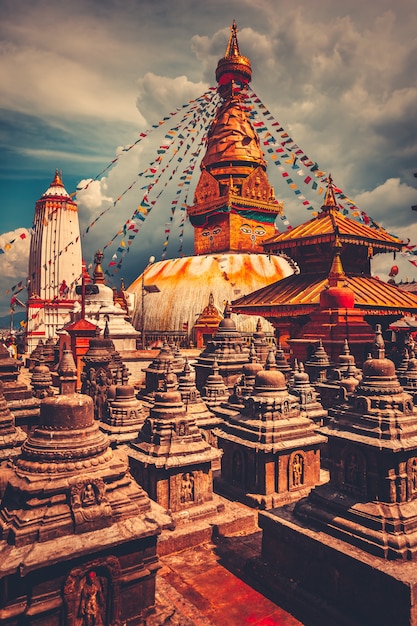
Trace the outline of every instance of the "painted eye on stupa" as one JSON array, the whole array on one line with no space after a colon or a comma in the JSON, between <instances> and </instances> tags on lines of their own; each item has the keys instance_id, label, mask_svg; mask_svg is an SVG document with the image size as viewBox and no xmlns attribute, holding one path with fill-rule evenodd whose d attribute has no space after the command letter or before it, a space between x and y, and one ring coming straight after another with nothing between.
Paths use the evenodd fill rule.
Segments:
<instances>
[{"instance_id":1,"label":"painted eye on stupa","mask_svg":"<svg viewBox=\"0 0 417 626\"><path fill-rule=\"evenodd\" d=\"M245 224L240 227L241 232L242 232L246 234L250 234L252 233L252 229L249 225Z\"/></svg>"},{"instance_id":2,"label":"painted eye on stupa","mask_svg":"<svg viewBox=\"0 0 417 626\"><path fill-rule=\"evenodd\" d=\"M267 233L266 232L262 227L259 227L254 229L254 234L258 236L262 236Z\"/></svg>"},{"instance_id":3,"label":"painted eye on stupa","mask_svg":"<svg viewBox=\"0 0 417 626\"><path fill-rule=\"evenodd\" d=\"M211 235L211 232L207 230L206 230L202 232L202 236L205 237L207 237Z\"/></svg>"},{"instance_id":4,"label":"painted eye on stupa","mask_svg":"<svg viewBox=\"0 0 417 626\"><path fill-rule=\"evenodd\" d=\"M214 229L213 227L212 234L215 235L216 235L220 233L222 229L219 227L215 227Z\"/></svg>"}]
</instances>

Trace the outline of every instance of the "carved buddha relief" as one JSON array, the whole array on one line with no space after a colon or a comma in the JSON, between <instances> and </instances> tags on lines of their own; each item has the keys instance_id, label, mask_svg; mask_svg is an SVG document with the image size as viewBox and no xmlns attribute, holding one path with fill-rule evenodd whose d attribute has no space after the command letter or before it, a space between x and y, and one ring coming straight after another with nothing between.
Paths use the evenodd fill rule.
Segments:
<instances>
[{"instance_id":1,"label":"carved buddha relief","mask_svg":"<svg viewBox=\"0 0 417 626\"><path fill-rule=\"evenodd\" d=\"M296 488L300 487L304 485L305 479L305 459L303 453L298 451L299 452L294 453L291 458L289 466L290 476L290 488Z\"/></svg>"},{"instance_id":2,"label":"carved buddha relief","mask_svg":"<svg viewBox=\"0 0 417 626\"><path fill-rule=\"evenodd\" d=\"M183 504L187 503L194 502L195 498L195 483L194 474L191 472L187 472L182 475L181 481L180 492L180 500Z\"/></svg>"}]
</instances>

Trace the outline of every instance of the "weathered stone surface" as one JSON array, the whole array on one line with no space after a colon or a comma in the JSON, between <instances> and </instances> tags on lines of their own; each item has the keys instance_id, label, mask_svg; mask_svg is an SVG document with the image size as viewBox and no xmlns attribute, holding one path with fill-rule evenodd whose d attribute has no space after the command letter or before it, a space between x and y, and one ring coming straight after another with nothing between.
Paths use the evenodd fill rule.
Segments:
<instances>
[{"instance_id":1,"label":"weathered stone surface","mask_svg":"<svg viewBox=\"0 0 417 626\"><path fill-rule=\"evenodd\" d=\"M254 389L252 395L243 399L244 407L241 412L224 416L224 423L214 431L218 438L218 444L223 450L221 477L216 480L216 489L252 506L263 508L270 508L298 499L303 496L320 481L320 445L325 441L324 437L315 433L313 421L301 415L298 397L288 394L284 374L276 370L261 370L256 376Z\"/></svg>"},{"instance_id":2,"label":"weathered stone surface","mask_svg":"<svg viewBox=\"0 0 417 626\"><path fill-rule=\"evenodd\" d=\"M154 604L156 572L159 566L156 551L156 541L161 527L171 520L132 479L126 458L112 453L107 436L101 431L93 413L93 401L89 396L75 393L76 371L71 352L67 351L60 373L66 394L47 398L42 402L40 424L23 444L21 453L10 476L0 508L1 555L0 576L6 586L0 616L0 622L13 626L20 624L23 616L27 624L89 623L101 624L136 623L142 613Z\"/></svg>"}]
</instances>

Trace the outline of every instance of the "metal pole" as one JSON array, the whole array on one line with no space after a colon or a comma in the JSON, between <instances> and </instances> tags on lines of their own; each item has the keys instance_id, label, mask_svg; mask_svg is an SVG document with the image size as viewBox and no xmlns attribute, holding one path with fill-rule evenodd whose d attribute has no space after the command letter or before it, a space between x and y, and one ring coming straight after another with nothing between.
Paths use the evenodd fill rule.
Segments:
<instances>
[{"instance_id":1,"label":"metal pole","mask_svg":"<svg viewBox=\"0 0 417 626\"><path fill-rule=\"evenodd\" d=\"M155 257L151 256L142 274L141 286L142 290L142 326L141 330L142 348L143 350L146 349L145 334L145 290L144 279L146 270L155 262Z\"/></svg>"}]
</instances>

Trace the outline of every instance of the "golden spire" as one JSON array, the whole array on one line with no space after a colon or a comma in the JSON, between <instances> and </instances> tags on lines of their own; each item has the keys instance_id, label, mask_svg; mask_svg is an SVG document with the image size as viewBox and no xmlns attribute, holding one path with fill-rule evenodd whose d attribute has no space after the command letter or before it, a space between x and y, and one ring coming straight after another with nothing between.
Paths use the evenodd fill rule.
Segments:
<instances>
[{"instance_id":1,"label":"golden spire","mask_svg":"<svg viewBox=\"0 0 417 626\"><path fill-rule=\"evenodd\" d=\"M345 279L345 275L341 259L342 245L338 236L336 236L335 242L333 246L334 250L334 255L331 267L329 273L328 277L328 281L330 286L336 286L341 280Z\"/></svg>"},{"instance_id":2,"label":"golden spire","mask_svg":"<svg viewBox=\"0 0 417 626\"><path fill-rule=\"evenodd\" d=\"M252 74L250 60L246 57L240 54L237 36L238 29L234 20L231 27L231 33L224 57L219 60L216 71L216 79L219 84L219 92L223 85L229 85L236 81L247 85L250 82Z\"/></svg>"},{"instance_id":3,"label":"golden spire","mask_svg":"<svg viewBox=\"0 0 417 626\"><path fill-rule=\"evenodd\" d=\"M57 169L56 168L55 176L50 186L59 186L64 187L64 185L62 181L62 170L60 171Z\"/></svg>"},{"instance_id":4,"label":"golden spire","mask_svg":"<svg viewBox=\"0 0 417 626\"><path fill-rule=\"evenodd\" d=\"M226 49L225 58L237 57L240 56L239 46L238 43L237 36L238 28L234 19L232 25L230 28L231 33L228 44Z\"/></svg>"},{"instance_id":5,"label":"golden spire","mask_svg":"<svg viewBox=\"0 0 417 626\"><path fill-rule=\"evenodd\" d=\"M324 202L321 209L325 210L329 210L331 208L337 209L337 204L334 192L334 188L333 181L331 174L329 174L327 187Z\"/></svg>"}]
</instances>

